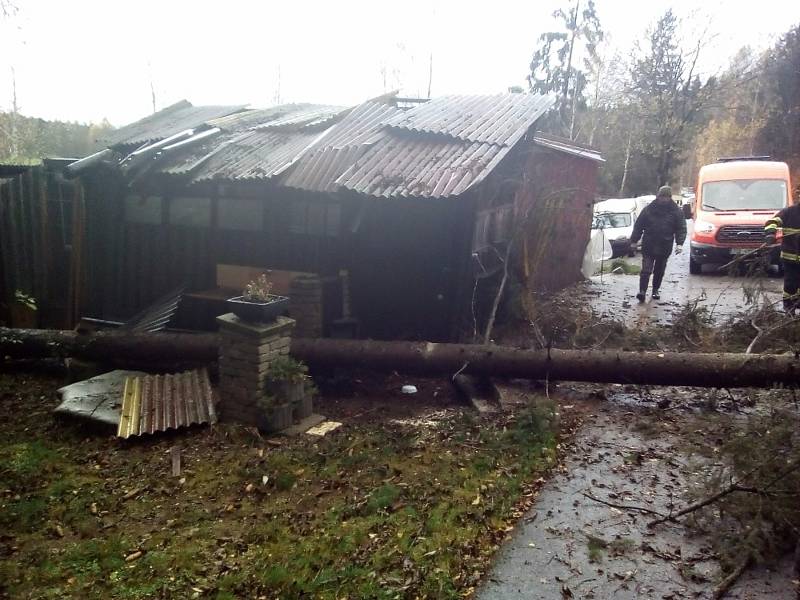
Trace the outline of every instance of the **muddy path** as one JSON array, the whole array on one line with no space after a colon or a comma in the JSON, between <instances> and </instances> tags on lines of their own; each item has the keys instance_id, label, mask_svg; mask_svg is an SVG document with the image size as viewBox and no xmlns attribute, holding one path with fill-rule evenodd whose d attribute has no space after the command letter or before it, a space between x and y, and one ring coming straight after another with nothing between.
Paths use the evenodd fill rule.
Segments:
<instances>
[{"instance_id":1,"label":"muddy path","mask_svg":"<svg viewBox=\"0 0 800 600\"><path fill-rule=\"evenodd\" d=\"M752 289L758 289L767 301L778 302L781 298L782 280L761 273L753 277L732 276L716 272L713 266L704 266L701 274L695 275L689 274L689 243L687 240L682 254L670 256L661 290L661 300L655 301L648 296L646 303L640 304L635 298L639 283L639 276L610 273L593 277L584 288L588 301L598 314L615 317L628 323L667 324L671 322L673 314L688 302L697 302L698 306L707 307L715 321L720 323L732 316L738 315L747 306ZM633 258L625 258L626 262L641 267L641 254ZM691 220L687 225L691 234Z\"/></svg>"},{"instance_id":2,"label":"muddy path","mask_svg":"<svg viewBox=\"0 0 800 600\"><path fill-rule=\"evenodd\" d=\"M556 475L544 485L532 510L519 523L513 536L498 554L493 567L476 596L480 600L509 599L616 598L709 598L720 573L707 539L691 535L682 524L665 524L649 529L646 524L655 517L640 510L613 507L605 503L639 507L661 514L685 507L692 487L699 485L700 465L691 445L708 443L696 410L689 410L691 403L708 403L693 390L650 390L644 403L622 387L602 392L609 400L591 400L560 397L561 412L580 411L583 423L566 452L566 459ZM796 598L788 561L777 573L760 568L747 573L727 597L768 599ZM657 403L664 405L668 394L670 402L667 410L657 408Z\"/></svg>"}]
</instances>

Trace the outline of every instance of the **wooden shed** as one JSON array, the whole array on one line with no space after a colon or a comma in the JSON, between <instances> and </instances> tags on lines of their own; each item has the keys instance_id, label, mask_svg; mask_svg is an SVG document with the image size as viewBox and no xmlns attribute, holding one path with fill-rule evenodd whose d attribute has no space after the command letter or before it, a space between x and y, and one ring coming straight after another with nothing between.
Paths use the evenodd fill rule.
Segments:
<instances>
[{"instance_id":1,"label":"wooden shed","mask_svg":"<svg viewBox=\"0 0 800 600\"><path fill-rule=\"evenodd\" d=\"M165 293L179 287L186 290L176 326L208 329L238 285L255 273L266 270L280 291L293 295L293 281L315 279L319 284L318 332L325 335L348 333L382 339L409 338L441 340L470 338L486 317L488 299L496 289L509 242L519 246L517 269L532 290L552 290L577 280L589 230L599 156L595 151L536 133L536 121L553 105L550 98L526 93L494 96L451 96L422 101L386 96L351 108L298 104L253 111L242 107L195 107L184 101L115 132L107 150L67 166L67 175L80 183L75 213L83 216L80 277L76 293L83 315L122 321Z\"/></svg>"}]
</instances>

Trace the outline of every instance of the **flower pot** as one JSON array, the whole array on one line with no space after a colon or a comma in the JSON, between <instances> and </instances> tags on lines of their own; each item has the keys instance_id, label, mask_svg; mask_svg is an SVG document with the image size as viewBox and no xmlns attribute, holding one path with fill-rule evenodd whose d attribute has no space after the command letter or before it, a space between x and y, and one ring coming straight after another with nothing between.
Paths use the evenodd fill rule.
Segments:
<instances>
[{"instance_id":1,"label":"flower pot","mask_svg":"<svg viewBox=\"0 0 800 600\"><path fill-rule=\"evenodd\" d=\"M273 321L279 316L286 314L288 310L289 297L277 296L270 296L268 301L262 302L256 302L245 300L243 296L228 299L226 303L230 311L244 321L253 322L261 322L265 323Z\"/></svg>"},{"instance_id":2,"label":"flower pot","mask_svg":"<svg viewBox=\"0 0 800 600\"><path fill-rule=\"evenodd\" d=\"M313 395L307 391L293 404L293 416L296 423L312 415L313 411Z\"/></svg>"},{"instance_id":3,"label":"flower pot","mask_svg":"<svg viewBox=\"0 0 800 600\"><path fill-rule=\"evenodd\" d=\"M261 418L258 426L260 430L268 432L274 432L281 431L293 425L293 408L291 404L287 403L276 404L267 409Z\"/></svg>"},{"instance_id":4,"label":"flower pot","mask_svg":"<svg viewBox=\"0 0 800 600\"><path fill-rule=\"evenodd\" d=\"M293 404L297 402L303 397L305 390L303 381L268 380L266 383L266 388L270 395L275 397L279 402Z\"/></svg>"}]
</instances>

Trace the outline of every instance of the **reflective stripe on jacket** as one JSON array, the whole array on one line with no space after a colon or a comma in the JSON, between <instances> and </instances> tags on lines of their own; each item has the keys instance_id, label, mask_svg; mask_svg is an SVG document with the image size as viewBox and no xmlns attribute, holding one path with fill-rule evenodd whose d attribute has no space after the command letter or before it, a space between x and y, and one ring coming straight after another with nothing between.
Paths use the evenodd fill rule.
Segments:
<instances>
[{"instance_id":1,"label":"reflective stripe on jacket","mask_svg":"<svg viewBox=\"0 0 800 600\"><path fill-rule=\"evenodd\" d=\"M781 258L787 261L800 263L800 205L792 205L782 210L766 222L764 229L766 236L775 236L780 228L783 234L781 249Z\"/></svg>"}]
</instances>

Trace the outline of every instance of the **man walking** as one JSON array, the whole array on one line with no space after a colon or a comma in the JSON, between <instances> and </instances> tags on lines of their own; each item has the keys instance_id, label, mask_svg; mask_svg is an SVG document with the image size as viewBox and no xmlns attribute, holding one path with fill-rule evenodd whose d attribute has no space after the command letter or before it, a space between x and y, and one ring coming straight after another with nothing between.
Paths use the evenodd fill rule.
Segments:
<instances>
[{"instance_id":1,"label":"man walking","mask_svg":"<svg viewBox=\"0 0 800 600\"><path fill-rule=\"evenodd\" d=\"M680 254L686 237L686 226L684 214L672 199L672 189L668 186L663 186L659 189L656 199L644 208L636 220L631 237L631 245L634 250L637 243L642 238L642 266L640 277L639 292L636 296L639 301L644 303L651 274L653 276L652 289L652 298L657 301L660 297L660 289L668 259L672 251L673 239L675 244L675 254Z\"/></svg>"},{"instance_id":2,"label":"man walking","mask_svg":"<svg viewBox=\"0 0 800 600\"><path fill-rule=\"evenodd\" d=\"M783 302L784 311L793 316L800 306L800 295L798 291L800 287L800 205L794 204L783 209L765 223L766 245L773 245L776 241L777 230L781 227L783 235L781 245L781 259L784 271Z\"/></svg>"}]
</instances>

